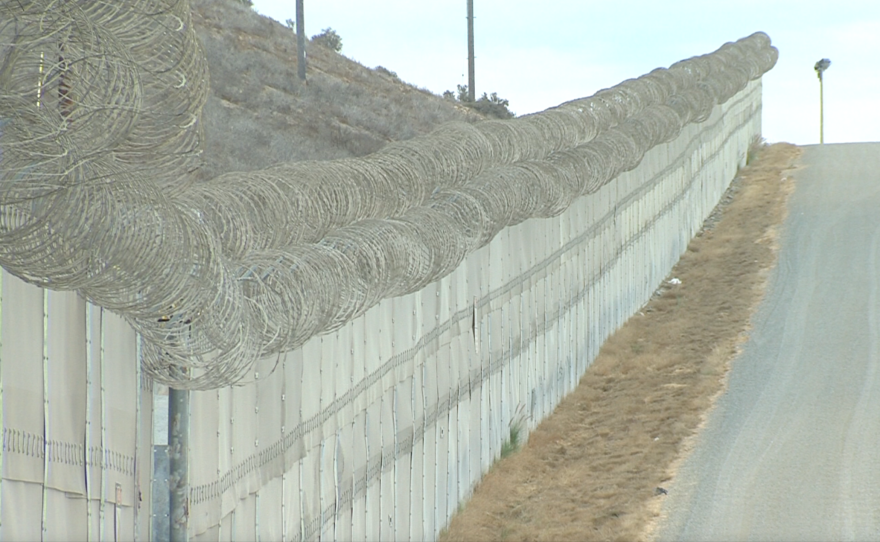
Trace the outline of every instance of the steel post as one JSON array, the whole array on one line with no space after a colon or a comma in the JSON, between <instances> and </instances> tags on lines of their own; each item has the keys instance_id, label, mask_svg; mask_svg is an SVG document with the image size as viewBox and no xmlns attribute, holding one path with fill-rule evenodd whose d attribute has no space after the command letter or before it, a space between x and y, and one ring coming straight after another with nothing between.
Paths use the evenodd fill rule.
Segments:
<instances>
[{"instance_id":1,"label":"steel post","mask_svg":"<svg viewBox=\"0 0 880 542\"><path fill-rule=\"evenodd\" d=\"M168 440L170 511L170 542L186 542L188 538L188 517L189 513L188 492L189 488L188 477L189 419L189 391L185 390L170 389L168 414L169 418L169 436Z\"/></svg>"}]
</instances>

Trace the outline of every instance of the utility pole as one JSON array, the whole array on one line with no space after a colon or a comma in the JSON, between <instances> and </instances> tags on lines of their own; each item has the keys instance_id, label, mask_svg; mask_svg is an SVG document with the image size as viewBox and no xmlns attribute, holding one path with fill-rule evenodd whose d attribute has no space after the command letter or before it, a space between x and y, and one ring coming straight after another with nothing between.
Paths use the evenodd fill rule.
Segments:
<instances>
[{"instance_id":1,"label":"utility pole","mask_svg":"<svg viewBox=\"0 0 880 542\"><path fill-rule=\"evenodd\" d=\"M823 84L823 73L830 66L831 60L824 58L814 64L814 69L817 73L820 84L820 144L824 144L824 107Z\"/></svg>"},{"instance_id":2,"label":"utility pole","mask_svg":"<svg viewBox=\"0 0 880 542\"><path fill-rule=\"evenodd\" d=\"M467 15L468 37L468 100L475 103L475 67L474 44L474 23L473 0L467 0Z\"/></svg>"},{"instance_id":3,"label":"utility pole","mask_svg":"<svg viewBox=\"0 0 880 542\"><path fill-rule=\"evenodd\" d=\"M296 21L297 43L297 59L298 75L299 79L305 81L306 77L305 31L304 28L304 0L296 0Z\"/></svg>"}]
</instances>

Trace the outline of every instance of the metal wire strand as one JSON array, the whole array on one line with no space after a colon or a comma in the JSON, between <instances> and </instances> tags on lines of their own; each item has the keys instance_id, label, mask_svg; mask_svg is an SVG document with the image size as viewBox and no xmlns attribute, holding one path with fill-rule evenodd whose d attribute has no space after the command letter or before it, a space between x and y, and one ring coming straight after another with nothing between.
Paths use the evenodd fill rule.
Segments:
<instances>
[{"instance_id":1,"label":"metal wire strand","mask_svg":"<svg viewBox=\"0 0 880 542\"><path fill-rule=\"evenodd\" d=\"M203 139L199 117L209 89L207 66L191 24L188 2L181 0L74 1L36 0L0 3L0 263L7 270L41 287L70 290L125 317L144 338L144 369L151 377L178 388L209 389L240 382L259 358L298 347L313 336L339 328L383 299L416 291L452 272L470 252L488 243L502 229L531 218L560 215L577 198L594 192L621 173L636 167L650 148L674 139L688 123L704 121L712 111L774 66L778 53L763 32L725 45L714 53L689 59L540 113L506 121L445 125L426 136L391 144L366 158L284 164L253 172L224 174L207 183L192 183Z\"/></svg>"}]
</instances>

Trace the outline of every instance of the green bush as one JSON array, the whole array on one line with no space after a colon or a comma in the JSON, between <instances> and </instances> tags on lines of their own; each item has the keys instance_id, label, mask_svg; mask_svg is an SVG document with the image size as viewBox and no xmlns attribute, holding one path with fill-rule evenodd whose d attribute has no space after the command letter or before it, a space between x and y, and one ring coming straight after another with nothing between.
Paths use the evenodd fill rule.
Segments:
<instances>
[{"instance_id":1,"label":"green bush","mask_svg":"<svg viewBox=\"0 0 880 542\"><path fill-rule=\"evenodd\" d=\"M503 459L511 455L519 449L520 445L520 436L522 427L521 426L522 422L515 423L511 423L509 429L509 438L502 443L500 458Z\"/></svg>"},{"instance_id":2,"label":"green bush","mask_svg":"<svg viewBox=\"0 0 880 542\"><path fill-rule=\"evenodd\" d=\"M311 40L312 42L337 52L340 52L342 48L342 40L336 31L329 27L326 28L319 34L312 36Z\"/></svg>"},{"instance_id":3,"label":"green bush","mask_svg":"<svg viewBox=\"0 0 880 542\"><path fill-rule=\"evenodd\" d=\"M515 117L514 113L509 110L509 100L501 98L494 92L490 95L483 93L482 97L472 104L471 107L484 114L484 115L500 119L509 119Z\"/></svg>"},{"instance_id":4,"label":"green bush","mask_svg":"<svg viewBox=\"0 0 880 542\"><path fill-rule=\"evenodd\" d=\"M471 102L468 96L468 86L459 84L455 92L447 90L443 94L444 98L450 100L457 101L467 106L472 108L486 116L501 119L509 119L515 117L515 114L509 110L509 100L499 97L495 91L490 95L484 92L478 100Z\"/></svg>"}]
</instances>

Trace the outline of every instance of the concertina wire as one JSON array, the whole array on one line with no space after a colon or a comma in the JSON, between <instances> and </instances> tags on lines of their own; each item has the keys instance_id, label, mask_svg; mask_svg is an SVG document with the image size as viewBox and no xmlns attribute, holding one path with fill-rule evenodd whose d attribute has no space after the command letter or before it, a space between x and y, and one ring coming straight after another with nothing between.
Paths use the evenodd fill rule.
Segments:
<instances>
[{"instance_id":1,"label":"concertina wire","mask_svg":"<svg viewBox=\"0 0 880 542\"><path fill-rule=\"evenodd\" d=\"M192 24L187 0L129 0L122 2L63 2L37 0L1 3L0 11L0 265L11 273L42 288L77 291L86 300L121 315L143 337L142 362L146 375L179 389L211 389L245 381L257 360L295 349L314 336L336 330L382 300L415 292L452 272L469 253L489 243L500 230L532 218L556 217L576 199L594 192L621 173L635 168L650 148L675 139L685 125L706 120L712 111L774 66L779 53L763 32L723 45L713 53L684 60L586 97L517 119L445 124L428 135L390 144L367 157L279 164L259 171L225 173L209 181L195 181L203 138L200 116L209 88L208 67Z\"/></svg>"}]
</instances>

